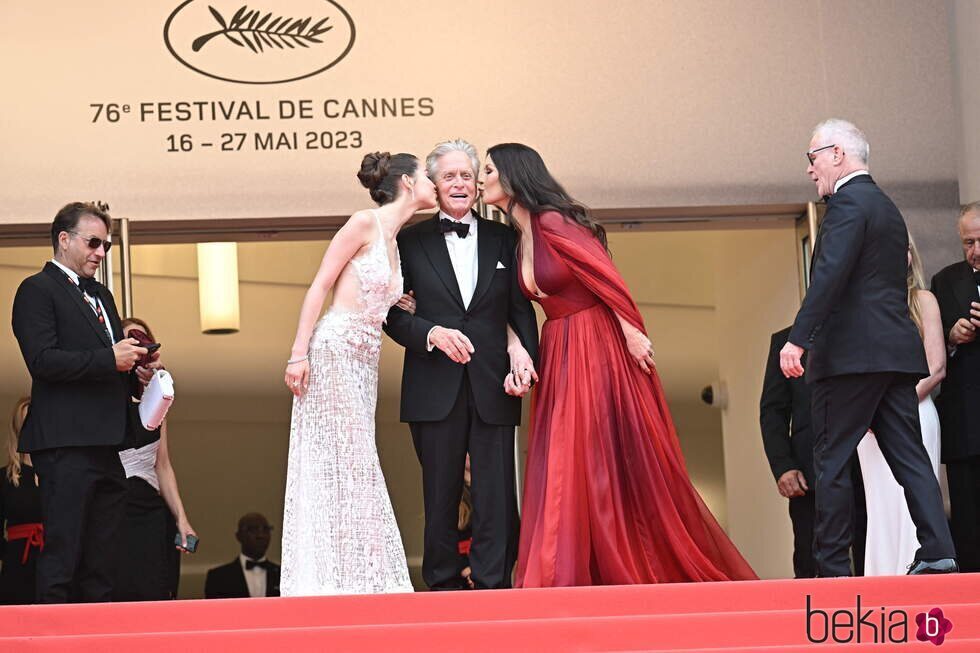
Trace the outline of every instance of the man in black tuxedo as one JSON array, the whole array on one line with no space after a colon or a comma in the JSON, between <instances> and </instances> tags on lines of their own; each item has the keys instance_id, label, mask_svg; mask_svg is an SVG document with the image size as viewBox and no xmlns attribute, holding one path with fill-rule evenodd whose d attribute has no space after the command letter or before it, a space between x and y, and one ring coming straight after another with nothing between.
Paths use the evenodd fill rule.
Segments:
<instances>
[{"instance_id":1,"label":"man in black tuxedo","mask_svg":"<svg viewBox=\"0 0 980 653\"><path fill-rule=\"evenodd\" d=\"M271 540L272 527L264 516L258 513L248 513L240 518L235 538L241 543L241 554L232 561L224 565L210 569L207 573L205 584L205 598L229 598L280 597L280 566L266 559L266 553Z\"/></svg>"},{"instance_id":2,"label":"man in black tuxedo","mask_svg":"<svg viewBox=\"0 0 980 653\"><path fill-rule=\"evenodd\" d=\"M811 425L811 390L802 378L786 378L780 368L780 351L789 338L790 326L782 330L772 334L760 403L760 424L765 452L780 495L788 499L790 516L794 535L793 565L795 578L811 578L816 576L816 566L813 551L813 533L815 514L815 480L813 458L813 435ZM867 517L859 462L855 455L852 460L851 469L854 497L852 558L855 575L863 576ZM800 364L806 365L805 351Z\"/></svg>"},{"instance_id":3,"label":"man in black tuxedo","mask_svg":"<svg viewBox=\"0 0 980 653\"><path fill-rule=\"evenodd\" d=\"M874 182L867 171L868 144L862 132L844 120L828 120L817 126L810 144L807 171L821 196L827 196L827 209L818 237L809 288L779 359L786 377L802 376L801 356L809 349L807 381L812 384L812 421L815 426L816 517L814 546L819 576L849 576L848 547L852 541L851 522L853 487L848 467L858 444L869 428L874 431L883 454L905 494L920 545L909 574L956 572L955 554L945 518L939 486L922 443L915 384L929 374L923 344L907 308L908 231L900 211Z\"/></svg>"},{"instance_id":4,"label":"man in black tuxedo","mask_svg":"<svg viewBox=\"0 0 980 653\"><path fill-rule=\"evenodd\" d=\"M965 260L944 268L932 278L931 288L938 300L947 341L947 358L946 375L936 402L941 422L942 460L946 465L951 511L951 530L961 571L980 572L980 344L975 339L980 320L980 201L962 206L958 224Z\"/></svg>"},{"instance_id":5,"label":"man in black tuxedo","mask_svg":"<svg viewBox=\"0 0 980 653\"><path fill-rule=\"evenodd\" d=\"M110 217L95 205L78 202L66 205L56 215L51 230L54 258L20 284L14 299L12 321L13 330L32 380L32 405L21 432L20 451L30 453L40 481L45 544L37 564L37 598L43 603L111 601L114 545L124 505L126 482L118 451L126 438L127 410L135 376L130 374L139 357L148 353L133 338L124 339L112 293L92 278L109 249Z\"/></svg>"},{"instance_id":6,"label":"man in black tuxedo","mask_svg":"<svg viewBox=\"0 0 980 653\"><path fill-rule=\"evenodd\" d=\"M511 573L517 554L518 519L515 493L514 432L521 419L521 396L530 387L538 345L535 313L518 287L515 257L516 233L508 226L480 218L473 212L479 164L475 148L462 139L439 144L426 160L427 172L436 185L441 211L432 218L403 230L398 237L406 293L412 291L418 304L414 315L395 307L388 315L385 331L406 349L402 377L401 420L408 422L422 470L425 517L423 579L431 589L466 589L458 549L457 523L466 454L470 453L473 539L470 551L471 578L476 588L502 588L511 586Z\"/></svg>"}]
</instances>

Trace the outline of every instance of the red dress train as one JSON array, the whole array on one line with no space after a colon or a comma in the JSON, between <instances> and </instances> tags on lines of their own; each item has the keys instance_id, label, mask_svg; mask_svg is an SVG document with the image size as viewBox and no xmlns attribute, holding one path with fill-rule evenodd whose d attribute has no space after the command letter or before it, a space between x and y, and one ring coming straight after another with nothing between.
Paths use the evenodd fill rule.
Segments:
<instances>
[{"instance_id":1,"label":"red dress train","mask_svg":"<svg viewBox=\"0 0 980 653\"><path fill-rule=\"evenodd\" d=\"M617 314L645 332L639 311L607 253L587 229L552 211L532 216L535 282L547 297L539 299L528 292L518 272L524 294L541 304L548 318L541 329L539 382L534 390L516 582L517 587L536 587L752 579L757 577L716 521L690 482L658 374L646 375L629 355Z\"/></svg>"}]
</instances>

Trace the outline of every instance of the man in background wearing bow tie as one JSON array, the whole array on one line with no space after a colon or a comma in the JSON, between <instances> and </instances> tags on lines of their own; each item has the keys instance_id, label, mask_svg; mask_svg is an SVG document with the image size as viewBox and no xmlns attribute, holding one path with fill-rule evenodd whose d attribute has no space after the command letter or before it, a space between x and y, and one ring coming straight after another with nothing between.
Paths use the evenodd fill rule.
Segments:
<instances>
[{"instance_id":1,"label":"man in background wearing bow tie","mask_svg":"<svg viewBox=\"0 0 980 653\"><path fill-rule=\"evenodd\" d=\"M111 601L114 551L118 526L123 514L126 484L118 453L126 436L128 403L137 374L130 374L139 358L148 352L133 339L124 337L111 292L93 279L110 246L111 221L107 213L93 204L74 202L60 209L50 229L54 256L41 271L22 281L13 303L12 327L32 379L31 404L20 438L20 451L30 453L39 478L45 540L37 565L37 599L43 603ZM153 372L140 369L142 382L147 382Z\"/></svg>"},{"instance_id":2,"label":"man in background wearing bow tie","mask_svg":"<svg viewBox=\"0 0 980 653\"><path fill-rule=\"evenodd\" d=\"M435 217L402 230L398 237L406 293L413 292L417 305L414 315L396 306L389 313L384 331L406 349L402 379L401 420L409 423L422 474L425 516L423 579L432 590L467 589L458 548L457 525L466 455L471 455L472 537L470 554L471 578L477 589L511 587L511 573L516 557L518 518L515 491L514 432L521 419L521 398L535 378L534 364L538 343L535 313L518 287L515 257L516 232L508 226L481 218L471 210L476 201L479 162L475 148L464 140L454 140L439 144L426 159L427 174L437 186L440 211Z\"/></svg>"},{"instance_id":3,"label":"man in background wearing bow tie","mask_svg":"<svg viewBox=\"0 0 980 653\"><path fill-rule=\"evenodd\" d=\"M977 329L980 323L980 200L963 206L960 212L958 227L965 260L946 267L932 278L931 288L938 300L947 343L947 372L936 402L941 421L941 457L946 466L951 508L951 531L962 572L980 572L980 410L980 345L977 341Z\"/></svg>"},{"instance_id":4,"label":"man in background wearing bow tie","mask_svg":"<svg viewBox=\"0 0 980 653\"><path fill-rule=\"evenodd\" d=\"M236 538L242 546L240 555L227 564L210 569L207 573L205 583L205 598L229 598L280 597L280 566L266 559L266 553L271 541L272 527L264 516L258 513L248 513L240 518L236 533Z\"/></svg>"}]
</instances>

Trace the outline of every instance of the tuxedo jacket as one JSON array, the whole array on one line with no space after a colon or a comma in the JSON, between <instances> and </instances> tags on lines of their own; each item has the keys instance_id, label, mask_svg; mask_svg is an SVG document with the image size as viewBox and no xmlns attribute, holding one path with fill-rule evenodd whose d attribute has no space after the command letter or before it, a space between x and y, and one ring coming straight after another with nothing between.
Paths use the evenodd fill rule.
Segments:
<instances>
[{"instance_id":1,"label":"tuxedo jacket","mask_svg":"<svg viewBox=\"0 0 980 653\"><path fill-rule=\"evenodd\" d=\"M249 598L250 594L239 557L236 557L232 562L211 569L207 572L205 586L205 598ZM280 597L280 566L270 562L270 566L267 570L266 597Z\"/></svg>"},{"instance_id":2,"label":"tuxedo jacket","mask_svg":"<svg viewBox=\"0 0 980 653\"><path fill-rule=\"evenodd\" d=\"M909 313L907 302L908 231L901 213L868 175L860 175L843 184L827 201L827 210L818 235L811 275L811 283L790 333L789 341L810 351L806 377L808 383L843 374L887 372L909 373L921 377L929 375L922 339Z\"/></svg>"},{"instance_id":3,"label":"tuxedo jacket","mask_svg":"<svg viewBox=\"0 0 980 653\"><path fill-rule=\"evenodd\" d=\"M811 395L809 387L802 378L787 378L781 371L779 353L789 338L790 326L772 335L760 403L760 420L764 449L774 477L777 481L786 472L792 469L799 469L810 486L815 484L813 457L813 433L811 427ZM806 367L807 355L805 351L802 364Z\"/></svg>"},{"instance_id":4,"label":"tuxedo jacket","mask_svg":"<svg viewBox=\"0 0 980 653\"><path fill-rule=\"evenodd\" d=\"M509 323L534 361L537 357L538 339L535 313L518 286L519 263L515 259L516 233L510 226L477 217L478 239L477 243L478 275L473 296L468 307L464 305L437 213L434 217L402 230L397 238L406 292L414 290L417 307L414 316L396 307L388 313L385 332L405 348L401 397L401 420L405 422L440 421L448 415L456 400L463 378L464 366L454 362L438 349L427 351L427 335L433 326L457 329L470 338L475 350L466 368L479 415L485 423L497 425L518 425L521 417L521 399L506 395L502 383L509 370L506 327Z\"/></svg>"},{"instance_id":5,"label":"tuxedo jacket","mask_svg":"<svg viewBox=\"0 0 980 653\"><path fill-rule=\"evenodd\" d=\"M20 437L20 451L27 452L70 446L123 446L126 438L128 408L132 375L116 371L113 343L77 287L60 268L48 261L41 271L25 279L19 286L13 304L12 327L32 380L31 395L32 403ZM123 332L113 298L107 287L98 285L98 293L113 334L118 339Z\"/></svg>"},{"instance_id":6,"label":"tuxedo jacket","mask_svg":"<svg viewBox=\"0 0 980 653\"><path fill-rule=\"evenodd\" d=\"M980 455L980 340L958 346L947 360L946 375L936 402L941 421L942 455L943 463ZM959 318L969 318L971 302L980 302L980 297L972 268L965 260L944 268L932 278L931 288L939 303L944 333L947 338L952 327Z\"/></svg>"}]
</instances>

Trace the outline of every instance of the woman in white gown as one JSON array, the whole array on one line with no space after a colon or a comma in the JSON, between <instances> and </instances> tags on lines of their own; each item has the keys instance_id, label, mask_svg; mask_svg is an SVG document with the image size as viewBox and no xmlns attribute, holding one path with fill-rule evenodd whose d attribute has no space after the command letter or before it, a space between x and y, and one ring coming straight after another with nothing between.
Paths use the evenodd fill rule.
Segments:
<instances>
[{"instance_id":1,"label":"woman in white gown","mask_svg":"<svg viewBox=\"0 0 980 653\"><path fill-rule=\"evenodd\" d=\"M296 335L284 378L294 396L289 449L282 538L281 595L286 596L412 592L404 550L378 458L375 437L375 415L382 324L391 306L402 296L403 283L395 236L416 211L436 206L435 188L416 158L408 154L373 153L365 156L358 177L381 208L355 212L331 241L302 306ZM326 314L316 323L329 291L333 290L333 300Z\"/></svg>"},{"instance_id":2,"label":"woman in white gown","mask_svg":"<svg viewBox=\"0 0 980 653\"><path fill-rule=\"evenodd\" d=\"M858 446L858 451L864 483L868 517L865 559L865 576L905 574L912 563L919 544L903 490L894 477L880 449L873 433L869 431ZM908 285L910 313L923 338L930 375L920 380L916 387L919 400L919 414L923 443L938 481L940 458L940 428L938 414L930 394L944 378L946 357L945 342L938 303L933 294L926 289L918 252L910 235Z\"/></svg>"}]
</instances>

